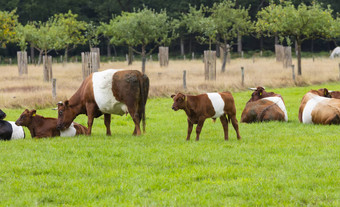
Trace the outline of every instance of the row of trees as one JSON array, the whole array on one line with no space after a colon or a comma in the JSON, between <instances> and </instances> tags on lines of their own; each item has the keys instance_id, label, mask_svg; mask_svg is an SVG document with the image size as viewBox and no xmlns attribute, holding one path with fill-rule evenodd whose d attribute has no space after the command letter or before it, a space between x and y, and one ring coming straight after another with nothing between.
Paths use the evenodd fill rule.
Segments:
<instances>
[{"instance_id":1,"label":"row of trees","mask_svg":"<svg viewBox=\"0 0 340 207\"><path fill-rule=\"evenodd\" d=\"M237 6L234 1L226 0L214 4L210 7L202 6L198 8L190 6L189 12L181 14L179 18L175 19L169 17L166 11L157 12L146 7L112 17L109 23L102 23L96 26L93 22L87 23L77 19L78 15L70 12L63 14L57 14L51 17L45 22L28 22L25 26L19 23L15 10L8 12L4 11L0 12L0 43L4 46L9 42L16 42L22 50L26 50L28 44L37 49L40 53L46 55L52 50L65 50L65 60L69 50L80 44L88 44L92 47L98 44L98 39L101 35L110 40L111 44L128 46L130 51L140 54L142 58L142 70L145 71L145 57L160 45L168 45L176 38L189 34L194 34L199 42L209 44L210 50L212 44L219 44L223 50L224 59L221 71L225 71L226 57L231 46L238 43L242 36L248 35L261 36L275 36L279 38L280 42L289 45L296 40L298 52L298 74L301 74L301 43L308 39L334 39L340 37L340 19L332 16L333 11L330 7L324 8L318 3L308 5L302 3L295 7L290 1L279 4L271 4L258 12L256 21L251 21L248 8Z\"/></svg>"}]
</instances>

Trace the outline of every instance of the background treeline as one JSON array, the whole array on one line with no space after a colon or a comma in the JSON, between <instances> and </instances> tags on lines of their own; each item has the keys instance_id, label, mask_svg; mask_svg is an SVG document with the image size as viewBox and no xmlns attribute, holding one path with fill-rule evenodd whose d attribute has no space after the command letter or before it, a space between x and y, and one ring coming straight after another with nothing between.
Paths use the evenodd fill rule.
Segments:
<instances>
[{"instance_id":1,"label":"background treeline","mask_svg":"<svg viewBox=\"0 0 340 207\"><path fill-rule=\"evenodd\" d=\"M102 22L107 24L114 16L119 15L123 12L132 12L136 9L141 9L145 7L153 9L157 12L165 10L168 16L174 19L179 19L183 13L189 12L190 6L198 8L202 5L208 7L212 7L214 3L222 1L214 0L174 0L170 1L158 0L99 0L95 1L85 0L29 0L25 1L13 0L0 0L0 10L9 12L15 9L18 20L23 26L32 21L40 22L45 22L55 14L66 13L71 10L73 14L78 14L77 20L98 25ZM183 41L184 53L191 55L192 52L202 53L202 51L209 48L209 44L203 44L198 41L194 33L188 33L179 38L173 40L170 45L170 56L181 56L181 40ZM261 37L249 34L242 37L242 51L259 51L274 50L275 37ZM249 15L252 21L256 21L256 14L263 8L268 6L272 2L279 3L283 1L259 0L235 0L236 7L240 6L248 9ZM337 41L324 40L318 39L313 40L309 39L302 43L302 51L315 51L315 52L332 50L336 46ZM121 56L129 52L127 47L110 44L108 39L103 36L99 36L99 46L102 55L110 55ZM15 57L17 52L21 48L14 43L8 43L6 48L0 48L0 56ZM340 10L340 1L336 0L317 0L326 9L328 5L332 8L334 19L337 15ZM89 51L89 43L82 45L77 45L76 48L69 52L69 56L78 55L83 51ZM292 3L296 6L302 3L310 5L316 0L302 0L304 1L293 0ZM49 53L52 55L58 55L65 54L62 52L58 53L58 49ZM232 50L237 52L237 46L233 46Z\"/></svg>"}]
</instances>

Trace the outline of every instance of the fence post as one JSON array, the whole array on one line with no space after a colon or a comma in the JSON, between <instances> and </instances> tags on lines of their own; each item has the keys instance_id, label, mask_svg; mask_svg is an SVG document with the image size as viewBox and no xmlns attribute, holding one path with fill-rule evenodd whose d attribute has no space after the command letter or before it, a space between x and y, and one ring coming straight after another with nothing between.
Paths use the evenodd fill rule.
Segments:
<instances>
[{"instance_id":1,"label":"fence post","mask_svg":"<svg viewBox=\"0 0 340 207\"><path fill-rule=\"evenodd\" d=\"M192 54L192 60L194 60L195 56L193 51Z\"/></svg>"},{"instance_id":2,"label":"fence post","mask_svg":"<svg viewBox=\"0 0 340 207\"><path fill-rule=\"evenodd\" d=\"M169 60L169 47L159 47L159 59L161 68L163 66L168 66Z\"/></svg>"},{"instance_id":3,"label":"fence post","mask_svg":"<svg viewBox=\"0 0 340 207\"><path fill-rule=\"evenodd\" d=\"M291 65L292 69L292 76L294 83L295 81L295 74L294 65Z\"/></svg>"},{"instance_id":4,"label":"fence post","mask_svg":"<svg viewBox=\"0 0 340 207\"><path fill-rule=\"evenodd\" d=\"M187 88L186 83L186 70L184 70L183 73L183 87L186 91Z\"/></svg>"},{"instance_id":5,"label":"fence post","mask_svg":"<svg viewBox=\"0 0 340 207\"><path fill-rule=\"evenodd\" d=\"M242 65L241 70L242 82L242 86L244 86L244 67Z\"/></svg>"},{"instance_id":6,"label":"fence post","mask_svg":"<svg viewBox=\"0 0 340 207\"><path fill-rule=\"evenodd\" d=\"M205 52L204 50L204 55L205 73L205 80L216 80L216 51L207 50Z\"/></svg>"},{"instance_id":7,"label":"fence post","mask_svg":"<svg viewBox=\"0 0 340 207\"><path fill-rule=\"evenodd\" d=\"M48 82L52 80L52 57L50 56L43 56L43 72L44 78L42 79L46 82Z\"/></svg>"},{"instance_id":8,"label":"fence post","mask_svg":"<svg viewBox=\"0 0 340 207\"><path fill-rule=\"evenodd\" d=\"M56 78L53 78L52 81L52 97L55 101L57 95L56 90Z\"/></svg>"},{"instance_id":9,"label":"fence post","mask_svg":"<svg viewBox=\"0 0 340 207\"><path fill-rule=\"evenodd\" d=\"M96 58L96 60L94 61L96 65L95 64L95 69L99 70L98 69L100 68L100 49L98 48L92 48L91 47L90 52L95 53L97 53Z\"/></svg>"}]
</instances>

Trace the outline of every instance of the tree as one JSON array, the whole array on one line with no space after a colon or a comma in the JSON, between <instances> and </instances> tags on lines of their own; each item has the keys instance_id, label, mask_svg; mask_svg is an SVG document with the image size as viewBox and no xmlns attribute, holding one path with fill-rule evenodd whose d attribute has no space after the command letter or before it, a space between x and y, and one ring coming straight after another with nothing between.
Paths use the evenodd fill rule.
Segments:
<instances>
[{"instance_id":1,"label":"tree","mask_svg":"<svg viewBox=\"0 0 340 207\"><path fill-rule=\"evenodd\" d=\"M284 2L283 4L275 5L277 4L272 4L267 7L262 9L257 15L258 19L256 26L257 32L267 36L274 36L276 33L282 41L285 37L289 42L291 37L295 39L297 43L298 76L302 74L301 63L301 46L304 41L310 39L328 39L333 38L339 35L339 33L334 31L336 28L337 21L332 16L332 11L330 7L322 8L320 4L315 2L308 6L302 3L297 8L290 2Z\"/></svg>"},{"instance_id":2,"label":"tree","mask_svg":"<svg viewBox=\"0 0 340 207\"><path fill-rule=\"evenodd\" d=\"M99 31L97 27L98 27L95 23L91 21L86 25L86 29L85 33L86 41L88 41L88 42L90 49L99 45L100 41L99 39L100 29Z\"/></svg>"},{"instance_id":3,"label":"tree","mask_svg":"<svg viewBox=\"0 0 340 207\"><path fill-rule=\"evenodd\" d=\"M0 43L2 47L6 47L6 44L10 42L13 42L15 38L15 29L18 23L18 19L17 21L18 16L14 13L16 13L16 10L12 10L11 12L4 11L0 11Z\"/></svg>"},{"instance_id":4,"label":"tree","mask_svg":"<svg viewBox=\"0 0 340 207\"><path fill-rule=\"evenodd\" d=\"M82 21L78 21L77 19L78 15L72 13L69 9L68 13L62 14L55 14L53 20L55 25L64 29L61 31L59 31L61 36L60 40L62 40L63 41L59 42L61 48L65 48L65 60L67 63L68 53L70 46L73 46L73 48L77 45L81 44L85 44L86 40L86 39L83 34L85 32L86 28L86 23Z\"/></svg>"},{"instance_id":5,"label":"tree","mask_svg":"<svg viewBox=\"0 0 340 207\"><path fill-rule=\"evenodd\" d=\"M173 32L174 27L172 23L168 17L165 11L158 13L153 10L146 8L133 12L124 12L119 16L111 20L107 28L109 30L105 33L111 37L111 43L116 44L125 44L132 47L134 52L142 56L142 72L145 73L145 68L146 56L152 53L153 50L158 46L164 44L169 44L172 39L176 37ZM154 47L147 52L147 46L151 45L152 43ZM138 52L138 47L140 49Z\"/></svg>"}]
</instances>

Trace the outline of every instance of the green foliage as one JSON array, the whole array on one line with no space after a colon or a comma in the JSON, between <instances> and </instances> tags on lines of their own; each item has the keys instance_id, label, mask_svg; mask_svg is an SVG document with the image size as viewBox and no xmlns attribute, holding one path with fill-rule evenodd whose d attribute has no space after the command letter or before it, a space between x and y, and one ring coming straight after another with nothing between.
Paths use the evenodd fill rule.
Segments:
<instances>
[{"instance_id":1,"label":"green foliage","mask_svg":"<svg viewBox=\"0 0 340 207\"><path fill-rule=\"evenodd\" d=\"M86 28L86 22L77 20L78 15L72 13L69 9L68 13L62 14L55 14L53 20L55 24L64 29L60 32L62 36L63 34L62 41L58 43L61 44L60 48L66 48L72 45L85 44L86 40L83 34L85 32Z\"/></svg>"},{"instance_id":2,"label":"green foliage","mask_svg":"<svg viewBox=\"0 0 340 207\"><path fill-rule=\"evenodd\" d=\"M91 21L91 22L86 25L86 29L85 34L86 40L88 41L90 48L92 48L98 46L100 43L99 36L101 31L95 23Z\"/></svg>"},{"instance_id":3,"label":"green foliage","mask_svg":"<svg viewBox=\"0 0 340 207\"><path fill-rule=\"evenodd\" d=\"M14 13L16 13L16 10L12 10L11 12L4 11L0 11L0 41L1 47L6 47L6 44L14 41L16 32L15 31L15 27L17 26L18 22L18 16Z\"/></svg>"},{"instance_id":4,"label":"green foliage","mask_svg":"<svg viewBox=\"0 0 340 207\"><path fill-rule=\"evenodd\" d=\"M205 122L199 142L191 141L185 141L187 127L186 116L183 111L174 112L171 108L172 102L171 98L149 99L146 106L147 124L147 133L139 137L132 136L133 124L130 116L113 116L111 125L112 136L106 137L103 116L94 120L93 135L89 137L31 139L26 128L26 140L0 141L0 150L5 156L0 156L0 190L0 206L165 206L340 206L339 143L338 126L309 125L298 123L298 109L302 96L312 88L321 88L338 89L340 84L325 85L279 89L272 90L284 96L289 118L289 123L275 122L248 124L239 124L242 140L238 141L230 123L229 126L230 141L223 141L223 129L218 119L215 124L209 119ZM245 104L249 100L251 91L233 93L236 104L238 121ZM6 120L16 120L24 109L5 110L8 116ZM49 109L36 111L46 117L57 117L57 112ZM79 123L86 125L88 117L81 115L75 120Z\"/></svg>"}]
</instances>

